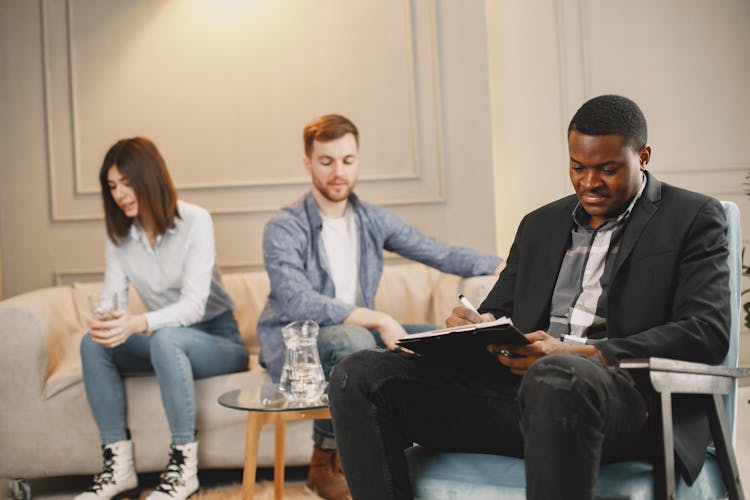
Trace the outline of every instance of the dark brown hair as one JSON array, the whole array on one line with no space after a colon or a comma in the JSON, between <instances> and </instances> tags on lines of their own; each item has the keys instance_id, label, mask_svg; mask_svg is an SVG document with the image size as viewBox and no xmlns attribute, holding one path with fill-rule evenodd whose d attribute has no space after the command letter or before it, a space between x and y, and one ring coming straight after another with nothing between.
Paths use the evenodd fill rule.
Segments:
<instances>
[{"instance_id":1,"label":"dark brown hair","mask_svg":"<svg viewBox=\"0 0 750 500\"><path fill-rule=\"evenodd\" d=\"M306 125L303 131L303 138L306 157L309 157L312 151L314 140L325 142L335 140L345 135L351 133L354 137L358 147L359 145L359 135L356 126L348 119L342 115L334 114L330 114L321 116Z\"/></svg>"},{"instance_id":2,"label":"dark brown hair","mask_svg":"<svg viewBox=\"0 0 750 500\"><path fill-rule=\"evenodd\" d=\"M163 234L166 230L175 226L174 217L180 217L177 205L177 194L163 158L154 144L148 139L140 137L119 140L106 153L99 174L107 233L112 242L117 244L128 234L133 223L133 218L129 218L117 205L110 190L107 177L111 167L115 165L124 178L128 180L135 193L138 205L138 218L152 224L158 234Z\"/></svg>"}]
</instances>

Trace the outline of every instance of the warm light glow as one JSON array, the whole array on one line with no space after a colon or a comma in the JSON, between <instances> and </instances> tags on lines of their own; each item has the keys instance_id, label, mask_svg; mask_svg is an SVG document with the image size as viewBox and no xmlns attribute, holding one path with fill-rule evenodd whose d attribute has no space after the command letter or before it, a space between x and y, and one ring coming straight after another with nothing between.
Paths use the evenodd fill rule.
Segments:
<instances>
[{"instance_id":1,"label":"warm light glow","mask_svg":"<svg viewBox=\"0 0 750 500\"><path fill-rule=\"evenodd\" d=\"M202 48L205 53L214 56L223 48L228 50L240 43L244 44L262 41L262 37L269 36L282 27L286 30L288 22L293 20L293 17L286 17L285 13L294 2L259 0L216 0L209 2L202 0L186 0L171 3L160 13L172 29L172 35L177 39L196 49Z\"/></svg>"},{"instance_id":2,"label":"warm light glow","mask_svg":"<svg viewBox=\"0 0 750 500\"><path fill-rule=\"evenodd\" d=\"M96 172L103 146L125 136L144 135L154 140L167 160L178 188L303 184L308 181L300 162L299 136L302 125L319 114L335 111L350 116L379 140L376 176L411 176L417 169L415 140L410 27L401 1L350 0L253 0L130 2L91 0L88 4L71 3L73 73L80 153L80 189L97 193ZM363 149L363 159L374 149ZM268 207L278 203L269 196Z\"/></svg>"}]
</instances>

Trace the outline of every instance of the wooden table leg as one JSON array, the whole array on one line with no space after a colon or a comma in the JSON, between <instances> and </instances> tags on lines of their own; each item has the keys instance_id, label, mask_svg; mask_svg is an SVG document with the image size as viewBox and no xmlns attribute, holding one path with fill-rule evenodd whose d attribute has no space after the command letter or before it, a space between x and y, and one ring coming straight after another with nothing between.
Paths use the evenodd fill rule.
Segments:
<instances>
[{"instance_id":1,"label":"wooden table leg","mask_svg":"<svg viewBox=\"0 0 750 500\"><path fill-rule=\"evenodd\" d=\"M274 423L275 439L274 486L274 498L278 500L283 498L285 467L285 425L287 420L291 421L313 419L330 419L330 411L328 407L308 410L300 410L290 409L284 412L270 412L248 411L248 417L246 433L245 460L243 473L242 496L243 500L252 500L254 494L258 451L260 434L263 426L268 423Z\"/></svg>"},{"instance_id":2,"label":"wooden table leg","mask_svg":"<svg viewBox=\"0 0 750 500\"><path fill-rule=\"evenodd\" d=\"M243 500L252 500L254 494L256 473L258 447L260 432L264 422L261 413L249 411L246 432L245 461L243 473L242 492L242 496Z\"/></svg>"},{"instance_id":3,"label":"wooden table leg","mask_svg":"<svg viewBox=\"0 0 750 500\"><path fill-rule=\"evenodd\" d=\"M275 500L279 500L283 499L283 495L285 474L285 421L280 415L275 421L275 453L274 476L274 494Z\"/></svg>"}]
</instances>

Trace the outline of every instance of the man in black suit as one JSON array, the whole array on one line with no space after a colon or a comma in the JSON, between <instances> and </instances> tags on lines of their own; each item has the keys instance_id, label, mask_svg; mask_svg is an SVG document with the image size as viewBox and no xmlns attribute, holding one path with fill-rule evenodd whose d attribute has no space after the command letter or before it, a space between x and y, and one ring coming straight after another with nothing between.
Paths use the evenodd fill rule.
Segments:
<instances>
[{"instance_id":1,"label":"man in black suit","mask_svg":"<svg viewBox=\"0 0 750 500\"><path fill-rule=\"evenodd\" d=\"M508 315L532 343L522 346L489 346L486 360L469 363L431 359L402 352L362 351L347 358L335 368L330 379L331 406L344 471L354 499L413 498L403 449L415 442L437 450L493 453L525 457L527 498L592 498L600 462L648 456L651 449L647 429L649 393L642 381L617 366L620 359L655 356L718 364L727 353L730 316L725 215L718 200L662 183L645 171L651 155L645 119L635 102L620 96L600 96L585 103L572 119L568 130L570 177L576 193L531 212L521 222L504 271L477 313L459 306L446 321L448 326L486 321ZM701 469L708 440L707 420L701 409L675 400L675 444L682 473L691 484Z\"/></svg>"}]
</instances>

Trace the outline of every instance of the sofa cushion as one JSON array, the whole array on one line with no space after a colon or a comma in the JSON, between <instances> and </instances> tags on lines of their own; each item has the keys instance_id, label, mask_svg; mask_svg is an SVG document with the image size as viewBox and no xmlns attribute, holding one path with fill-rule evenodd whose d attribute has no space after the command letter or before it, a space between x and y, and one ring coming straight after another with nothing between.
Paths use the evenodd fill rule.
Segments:
<instances>
[{"instance_id":1,"label":"sofa cushion","mask_svg":"<svg viewBox=\"0 0 750 500\"><path fill-rule=\"evenodd\" d=\"M412 262L390 262L385 266L375 301L377 309L387 312L402 323L426 323L441 326L453 307L457 304L456 290L460 289L478 304L488 292L495 280L494 276L485 276L461 280L458 276L445 274L424 265ZM79 349L80 340L86 331L90 316L88 298L91 293L101 289L102 282L73 283L72 290L72 300L52 304L64 328L54 328L49 340L50 349L43 395L47 398L82 379ZM223 276L224 286L236 305L234 312L241 334L251 354L250 368L257 367L259 344L256 331L258 318L266 302L270 289L269 278L264 270L240 273L228 273ZM130 286L128 298L130 314L145 313L145 308L134 289Z\"/></svg>"},{"instance_id":2,"label":"sofa cushion","mask_svg":"<svg viewBox=\"0 0 750 500\"><path fill-rule=\"evenodd\" d=\"M68 387L82 381L82 370L79 349L81 339L87 330L88 321L91 317L88 306L88 297L91 293L101 289L102 283L74 283L69 292L70 299L62 300L58 299L49 301L46 306L51 311L54 318L55 327L48 330L52 333L47 340L47 367L44 386L42 391L43 397L47 399ZM136 293L131 288L129 296L129 310L134 313L144 312L145 308ZM56 289L64 290L66 287L57 287Z\"/></svg>"},{"instance_id":3,"label":"sofa cushion","mask_svg":"<svg viewBox=\"0 0 750 500\"><path fill-rule=\"evenodd\" d=\"M432 307L432 298L441 273L436 270L420 264L408 263L404 264L394 264L385 267L375 299L375 306L377 310L387 312L402 324L415 323L432 323L434 319Z\"/></svg>"},{"instance_id":4,"label":"sofa cushion","mask_svg":"<svg viewBox=\"0 0 750 500\"><path fill-rule=\"evenodd\" d=\"M256 359L260 348L256 330L258 318L267 300L270 289L270 281L265 271L225 274L222 279L225 288L236 305L234 312L242 337L249 349L252 360ZM250 366L254 366L253 361Z\"/></svg>"}]
</instances>

